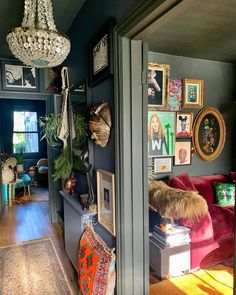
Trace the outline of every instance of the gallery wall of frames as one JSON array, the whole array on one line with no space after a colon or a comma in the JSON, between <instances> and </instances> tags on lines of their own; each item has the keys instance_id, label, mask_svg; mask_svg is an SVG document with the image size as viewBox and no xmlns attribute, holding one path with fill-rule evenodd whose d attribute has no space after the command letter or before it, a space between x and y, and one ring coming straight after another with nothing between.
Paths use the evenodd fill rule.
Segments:
<instances>
[{"instance_id":1,"label":"gallery wall of frames","mask_svg":"<svg viewBox=\"0 0 236 295\"><path fill-rule=\"evenodd\" d=\"M149 177L161 178L173 174L177 174L181 172L187 172L191 175L201 175L225 171L230 171L231 167L231 152L229 144L231 137L227 128L231 116L232 93L233 73L233 65L229 64L216 62L149 52L148 75L148 147L149 169ZM228 81L222 79L223 73L228 73ZM223 99L225 105L221 104Z\"/></svg>"}]
</instances>

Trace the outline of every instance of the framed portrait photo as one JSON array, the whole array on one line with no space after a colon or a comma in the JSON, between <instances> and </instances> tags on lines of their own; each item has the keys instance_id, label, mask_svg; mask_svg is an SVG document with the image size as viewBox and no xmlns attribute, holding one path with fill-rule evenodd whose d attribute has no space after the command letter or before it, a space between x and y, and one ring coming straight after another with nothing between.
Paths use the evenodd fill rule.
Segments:
<instances>
[{"instance_id":1,"label":"framed portrait photo","mask_svg":"<svg viewBox=\"0 0 236 295\"><path fill-rule=\"evenodd\" d=\"M169 82L169 95L167 103L167 109L171 111L178 111L181 109L182 101L182 80L176 80L170 79Z\"/></svg>"},{"instance_id":2,"label":"framed portrait photo","mask_svg":"<svg viewBox=\"0 0 236 295\"><path fill-rule=\"evenodd\" d=\"M115 175L112 173L104 170L98 169L97 170L97 196L98 218L98 222L105 228L114 236L116 235L115 226Z\"/></svg>"},{"instance_id":3,"label":"framed portrait photo","mask_svg":"<svg viewBox=\"0 0 236 295\"><path fill-rule=\"evenodd\" d=\"M13 61L9 62L3 61L1 62L2 74L2 84L3 90L16 91L38 92L39 88L39 80L38 69L28 66L22 64L16 61L16 62Z\"/></svg>"},{"instance_id":4,"label":"framed portrait photo","mask_svg":"<svg viewBox=\"0 0 236 295\"><path fill-rule=\"evenodd\" d=\"M89 86L93 86L107 77L111 74L113 74L113 53L112 55L113 47L113 29L115 25L115 19L110 17L106 23L103 27L97 34L94 39L90 42L89 46L90 58L90 65L89 82Z\"/></svg>"},{"instance_id":5,"label":"framed portrait photo","mask_svg":"<svg viewBox=\"0 0 236 295\"><path fill-rule=\"evenodd\" d=\"M203 80L184 79L183 82L183 108L202 108L203 104L203 87L204 83Z\"/></svg>"},{"instance_id":6,"label":"framed portrait photo","mask_svg":"<svg viewBox=\"0 0 236 295\"><path fill-rule=\"evenodd\" d=\"M174 156L175 129L176 117L175 112L159 111L149 111L148 114L148 156L151 157L168 156L166 155Z\"/></svg>"},{"instance_id":7,"label":"framed portrait photo","mask_svg":"<svg viewBox=\"0 0 236 295\"><path fill-rule=\"evenodd\" d=\"M176 137L191 137L192 135L192 131L193 113L191 112L177 112L176 115Z\"/></svg>"},{"instance_id":8,"label":"framed portrait photo","mask_svg":"<svg viewBox=\"0 0 236 295\"><path fill-rule=\"evenodd\" d=\"M207 161L212 161L216 159L221 153L223 149L225 143L226 137L226 128L223 116L216 108L210 107L206 107L199 112L196 117L194 121L193 130L193 144L194 150L197 156L201 159Z\"/></svg>"},{"instance_id":9,"label":"framed portrait photo","mask_svg":"<svg viewBox=\"0 0 236 295\"><path fill-rule=\"evenodd\" d=\"M187 165L191 165L192 154L191 152L192 150L191 139L188 139L184 140L177 140L175 143L175 150L174 165L177 166Z\"/></svg>"},{"instance_id":10,"label":"framed portrait photo","mask_svg":"<svg viewBox=\"0 0 236 295\"><path fill-rule=\"evenodd\" d=\"M157 173L171 173L172 171L172 166L173 168L172 161L172 157L162 157L158 158L155 158L154 161L154 171L155 175Z\"/></svg>"},{"instance_id":11,"label":"framed portrait photo","mask_svg":"<svg viewBox=\"0 0 236 295\"><path fill-rule=\"evenodd\" d=\"M148 105L150 108L159 109L166 109L167 107L167 101L169 90L169 81L170 65L166 64L161 64L149 63L148 66Z\"/></svg>"}]
</instances>

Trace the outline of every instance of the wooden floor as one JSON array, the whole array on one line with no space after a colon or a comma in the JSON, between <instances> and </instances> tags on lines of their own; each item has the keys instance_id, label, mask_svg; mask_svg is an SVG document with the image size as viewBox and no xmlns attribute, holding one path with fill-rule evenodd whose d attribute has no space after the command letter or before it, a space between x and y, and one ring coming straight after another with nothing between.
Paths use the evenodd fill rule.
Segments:
<instances>
[{"instance_id":1,"label":"wooden floor","mask_svg":"<svg viewBox=\"0 0 236 295\"><path fill-rule=\"evenodd\" d=\"M33 203L19 204L14 205L11 207L5 206L2 213L0 217L0 246L10 245L19 242L26 241L48 237L51 237L57 250L57 252L60 258L74 294L79 294L79 290L77 282L77 274L69 260L68 256L65 252L64 247L63 233L60 227L56 224L52 224L49 222L48 209L48 202L31 202Z\"/></svg>"}]
</instances>

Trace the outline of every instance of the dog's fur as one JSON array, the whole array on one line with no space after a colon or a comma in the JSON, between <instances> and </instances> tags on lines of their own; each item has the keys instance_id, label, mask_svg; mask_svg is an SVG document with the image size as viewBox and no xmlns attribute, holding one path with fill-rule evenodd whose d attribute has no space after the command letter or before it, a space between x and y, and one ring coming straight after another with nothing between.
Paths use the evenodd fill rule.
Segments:
<instances>
[{"instance_id":1,"label":"dog's fur","mask_svg":"<svg viewBox=\"0 0 236 295\"><path fill-rule=\"evenodd\" d=\"M208 208L205 199L196 192L192 191L186 191L169 187L165 182L161 181L149 181L149 205L157 211L158 211L161 216L170 219L172 222L181 218L185 218L192 222L193 222L204 216L208 212Z\"/></svg>"}]
</instances>

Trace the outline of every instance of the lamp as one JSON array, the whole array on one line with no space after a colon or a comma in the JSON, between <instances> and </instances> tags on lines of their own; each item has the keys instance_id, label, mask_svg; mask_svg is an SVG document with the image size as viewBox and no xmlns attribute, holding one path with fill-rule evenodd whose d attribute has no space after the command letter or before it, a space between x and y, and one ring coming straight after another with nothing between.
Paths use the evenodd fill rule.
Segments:
<instances>
[{"instance_id":1,"label":"lamp","mask_svg":"<svg viewBox=\"0 0 236 295\"><path fill-rule=\"evenodd\" d=\"M70 41L68 37L57 31L53 17L53 12L51 0L25 0L24 7L24 15L21 27L13 28L8 34L6 38L10 49L14 56L23 62L24 64L39 68L48 67L54 67L62 63L67 56L70 50Z\"/></svg>"}]
</instances>

